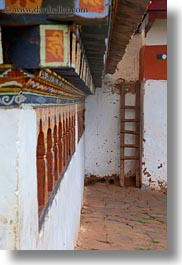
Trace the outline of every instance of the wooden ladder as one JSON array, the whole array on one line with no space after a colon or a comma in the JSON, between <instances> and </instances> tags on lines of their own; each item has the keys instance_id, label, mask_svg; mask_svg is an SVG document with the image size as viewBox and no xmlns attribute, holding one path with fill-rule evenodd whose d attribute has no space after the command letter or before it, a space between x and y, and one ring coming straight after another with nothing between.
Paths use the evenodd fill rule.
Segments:
<instances>
[{"instance_id":1,"label":"wooden ladder","mask_svg":"<svg viewBox=\"0 0 182 265\"><path fill-rule=\"evenodd\" d=\"M121 90L121 107L120 111L121 117L121 121L120 142L120 186L124 187L125 185L126 187L125 166L125 161L130 160L135 161L135 186L139 188L141 186L140 171L140 116L140 86L139 82L135 82L128 85L123 84ZM126 105L126 98L127 88L132 85L133 94L136 97L134 98L135 104L133 105ZM127 135L133 135L134 141L131 142L133 143L127 142L126 144L126 139ZM130 149L129 148L133 149L133 155L131 156L126 155L126 149ZM133 118L126 118L127 113L128 111L133 112ZM128 123L133 124L132 128L136 128L133 130L129 130L126 128ZM129 137L127 140L129 141Z\"/></svg>"}]
</instances>

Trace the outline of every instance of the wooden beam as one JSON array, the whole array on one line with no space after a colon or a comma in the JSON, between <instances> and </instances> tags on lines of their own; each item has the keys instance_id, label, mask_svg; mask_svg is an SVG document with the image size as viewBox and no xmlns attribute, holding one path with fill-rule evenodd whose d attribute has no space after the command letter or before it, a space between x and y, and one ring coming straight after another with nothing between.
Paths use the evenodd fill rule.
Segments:
<instances>
[{"instance_id":1,"label":"wooden beam","mask_svg":"<svg viewBox=\"0 0 182 265\"><path fill-rule=\"evenodd\" d=\"M143 16L150 1L151 0L127 0L129 1L123 0L118 0L117 4L117 8L114 9L116 10L115 21L112 25L110 37L109 48L107 57L106 68L106 73L114 74L112 73L114 73L118 63L121 60L125 53L125 49L131 37L134 33L138 25L141 21Z\"/></svg>"}]
</instances>

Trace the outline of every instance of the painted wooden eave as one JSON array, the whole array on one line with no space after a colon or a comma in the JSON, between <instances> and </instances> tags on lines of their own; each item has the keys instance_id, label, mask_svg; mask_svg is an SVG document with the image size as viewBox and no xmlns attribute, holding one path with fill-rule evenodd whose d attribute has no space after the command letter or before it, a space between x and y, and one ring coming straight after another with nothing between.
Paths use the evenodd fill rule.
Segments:
<instances>
[{"instance_id":1,"label":"painted wooden eave","mask_svg":"<svg viewBox=\"0 0 182 265\"><path fill-rule=\"evenodd\" d=\"M95 26L92 25L88 26L83 26L81 32L81 37L85 50L85 51L90 68L91 73L94 81L95 87L100 87L102 82L102 78L104 69L104 54L106 51L105 39L107 38L108 34L108 25L99 25Z\"/></svg>"},{"instance_id":2,"label":"painted wooden eave","mask_svg":"<svg viewBox=\"0 0 182 265\"><path fill-rule=\"evenodd\" d=\"M92 26L99 25L106 25L108 20L108 16L101 18L96 18L92 19L84 17L80 17L76 15L72 15L62 16L58 15L38 14L14 14L0 13L0 25L3 26L12 26L35 25L42 24L47 25L60 23L67 23L69 24L73 22L80 25L94 25Z\"/></svg>"},{"instance_id":3,"label":"painted wooden eave","mask_svg":"<svg viewBox=\"0 0 182 265\"><path fill-rule=\"evenodd\" d=\"M108 73L112 74L115 72L117 65L121 60L125 53L126 47L129 42L129 41L137 28L138 24L141 22L143 17L150 2L150 0L117 0L117 5L115 9L114 19L111 30L109 44L107 59L106 60L105 71L106 75Z\"/></svg>"},{"instance_id":4,"label":"painted wooden eave","mask_svg":"<svg viewBox=\"0 0 182 265\"><path fill-rule=\"evenodd\" d=\"M110 22L109 17L111 4L111 0L104 0L100 2L104 4L103 12L97 12L99 11L92 12L88 9L89 13L79 13L71 14L60 13L46 14L42 13L38 14L20 14L10 13L12 14L2 13L0 15L0 25L5 26L23 26L27 25L31 26L40 24L43 25L66 24L76 24L80 25L81 31L81 41L83 44L90 69L91 75L92 75L95 87L99 87L101 86L104 67L104 55L106 51L105 39L108 37L108 30ZM41 7L46 8L50 7L56 9L56 7L67 8L73 8L79 6L80 0L66 0L61 1L55 0L54 2L49 0L43 0ZM65 69L62 69L64 76L75 83L83 87L83 91L90 92L83 83L81 79L79 83L78 77L74 74L70 74L70 70L66 73ZM87 1L91 7L93 3L98 3L99 5L99 1ZM60 69L56 69L58 73L60 73ZM21 67L25 68L24 66Z\"/></svg>"},{"instance_id":5,"label":"painted wooden eave","mask_svg":"<svg viewBox=\"0 0 182 265\"><path fill-rule=\"evenodd\" d=\"M26 24L30 25L43 24L48 24L58 22L63 22L67 23L74 22L80 25L91 25L89 24L98 25L107 24L109 12L110 4L110 0L103 0L99 2L95 0L91 1L75 0L53 0L42 0L44 1L39 0L37 3L33 4L28 1L24 1L24 5L23 3L17 1L11 2L6 3L5 8L4 6L2 12L0 15L0 25L22 25ZM103 9L104 10L99 10L99 7Z\"/></svg>"},{"instance_id":6,"label":"painted wooden eave","mask_svg":"<svg viewBox=\"0 0 182 265\"><path fill-rule=\"evenodd\" d=\"M45 8L49 7L54 8L58 11L56 15L56 13L50 14L48 14L47 18L52 20L61 21L73 21L81 25L100 24L106 24L107 22L109 11L109 0L96 1L96 0L89 1L75 0L53 0L55 1L49 0L43 0L42 7ZM101 6L103 10L98 11ZM73 13L71 12L75 10Z\"/></svg>"}]
</instances>

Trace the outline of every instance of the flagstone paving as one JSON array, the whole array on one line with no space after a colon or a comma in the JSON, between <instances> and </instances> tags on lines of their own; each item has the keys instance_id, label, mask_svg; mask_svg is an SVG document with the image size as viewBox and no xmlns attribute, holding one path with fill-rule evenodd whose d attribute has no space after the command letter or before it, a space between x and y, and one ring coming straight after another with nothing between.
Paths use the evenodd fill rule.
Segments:
<instances>
[{"instance_id":1,"label":"flagstone paving","mask_svg":"<svg viewBox=\"0 0 182 265\"><path fill-rule=\"evenodd\" d=\"M108 183L103 183L97 182L92 185L85 186L84 191L84 199L81 217L81 224L77 242L75 246L75 250L167 250L167 195L160 191L138 189L129 187L130 188L122 188L116 185L111 185Z\"/></svg>"}]
</instances>

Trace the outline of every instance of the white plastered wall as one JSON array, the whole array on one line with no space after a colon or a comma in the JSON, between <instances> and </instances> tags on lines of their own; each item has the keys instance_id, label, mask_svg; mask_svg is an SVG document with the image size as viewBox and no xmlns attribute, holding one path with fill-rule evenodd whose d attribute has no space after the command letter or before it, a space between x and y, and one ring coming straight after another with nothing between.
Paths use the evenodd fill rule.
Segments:
<instances>
[{"instance_id":1,"label":"white plastered wall","mask_svg":"<svg viewBox=\"0 0 182 265\"><path fill-rule=\"evenodd\" d=\"M147 80L143 82L143 109L144 125L143 123L144 131L143 151L142 166L142 182L143 186L148 186L152 188L159 189L164 186L165 188L167 184L167 80ZM156 19L153 23L151 28L147 34L144 40L145 45L167 45L167 19Z\"/></svg>"},{"instance_id":2,"label":"white plastered wall","mask_svg":"<svg viewBox=\"0 0 182 265\"><path fill-rule=\"evenodd\" d=\"M152 45L167 45L167 19L156 19L153 23L151 28L147 34L147 35L144 41L145 45L149 46Z\"/></svg>"},{"instance_id":3,"label":"white plastered wall","mask_svg":"<svg viewBox=\"0 0 182 265\"><path fill-rule=\"evenodd\" d=\"M0 177L1 182L0 189L0 249L19 249L20 243L21 228L26 227L27 240L29 240L28 236L30 231L26 225L25 219L31 222L35 222L34 218L34 214L37 210L36 195L35 191L36 187L35 179L36 179L35 161L36 149L35 126L35 113L30 109L0 109L0 122L1 126L0 133L0 170L1 168ZM22 182L23 180L26 184L23 191L19 191L22 186ZM29 209L25 209L28 205ZM33 225L31 229L35 229ZM30 214L27 214L28 210ZM25 203L26 207L24 207Z\"/></svg>"},{"instance_id":4,"label":"white plastered wall","mask_svg":"<svg viewBox=\"0 0 182 265\"><path fill-rule=\"evenodd\" d=\"M0 121L1 125L0 134L0 170L1 168L0 177L1 182L0 189L0 249L15 250L15 249L26 250L32 250L36 249L49 250L74 249L74 244L78 233L80 218L80 212L82 204L84 175L84 147L85 141L83 135L76 146L76 150L61 181L60 186L49 209L40 231L38 227L38 213L37 190L36 159L36 145L37 141L36 114L32 108L25 107L20 109L0 109Z\"/></svg>"},{"instance_id":5,"label":"white plastered wall","mask_svg":"<svg viewBox=\"0 0 182 265\"><path fill-rule=\"evenodd\" d=\"M144 103L143 107L144 123L143 151L142 166L142 181L143 185L149 186L152 188L159 188L166 185L167 181L167 80L148 80L144 82Z\"/></svg>"},{"instance_id":6,"label":"white plastered wall","mask_svg":"<svg viewBox=\"0 0 182 265\"><path fill-rule=\"evenodd\" d=\"M140 34L138 34L132 37L127 47L125 55L119 64L118 64L116 72L112 75L107 75L104 80L101 88L97 88L95 94L88 97L86 101L86 175L95 175L99 177L115 175L115 174L119 175L120 171L120 97L118 89L113 89L113 84L120 78L124 78L126 82L137 81L139 76L139 52L142 45L142 38ZM134 105L134 96L129 92L126 96L126 104L130 105ZM132 171L134 166L132 161L127 161L126 172ZM128 118L132 118L133 113L128 113ZM130 136L126 136L126 144L129 140ZM127 150L127 152L131 152L131 150ZM131 130L131 124L129 125Z\"/></svg>"},{"instance_id":7,"label":"white plastered wall","mask_svg":"<svg viewBox=\"0 0 182 265\"><path fill-rule=\"evenodd\" d=\"M96 94L87 98L86 103L86 143L86 157L85 155L86 163L86 175L95 175L101 177L119 173L120 163L120 123L119 125L120 117L119 111L120 103L120 97L117 93L113 94L111 90L107 85L103 86L104 87L96 89Z\"/></svg>"},{"instance_id":8,"label":"white plastered wall","mask_svg":"<svg viewBox=\"0 0 182 265\"><path fill-rule=\"evenodd\" d=\"M167 20L156 20L147 35L146 39L142 40L142 35L136 35L131 39L124 56L118 65L115 74L106 76L102 88L98 88L95 95L87 97L86 106L86 174L89 175L105 176L115 174L119 174L120 168L120 115L119 111L120 105L120 97L117 90L111 88L118 78L122 78L128 81L134 81L138 80L139 74L139 55L140 49L144 43L147 45L166 45L167 41ZM159 182L166 186L167 178L167 134L166 130L167 122L167 113L166 109L167 93L167 80L149 80L144 83L144 132L143 158L142 173L142 184L152 187L159 188ZM133 104L133 94L127 93L126 100L128 105ZM133 169L132 162L128 162L125 173ZM155 113L157 110L158 116L153 119ZM148 171L152 172L151 177L147 177L149 173ZM126 139L126 143L128 142L130 135ZM156 131L158 133L156 139Z\"/></svg>"}]
</instances>

